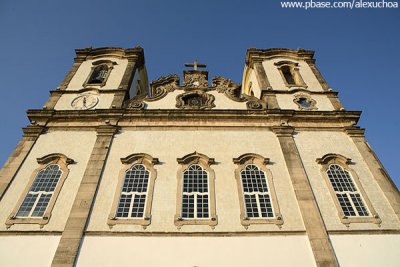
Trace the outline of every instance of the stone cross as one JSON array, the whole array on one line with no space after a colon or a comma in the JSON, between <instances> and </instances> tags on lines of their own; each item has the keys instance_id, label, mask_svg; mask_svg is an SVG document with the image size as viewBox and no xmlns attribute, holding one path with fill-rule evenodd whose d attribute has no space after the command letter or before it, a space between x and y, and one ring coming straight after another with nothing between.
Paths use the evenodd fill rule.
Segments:
<instances>
[{"instance_id":1,"label":"stone cross","mask_svg":"<svg viewBox=\"0 0 400 267\"><path fill-rule=\"evenodd\" d=\"M204 64L199 64L196 58L193 63L185 63L185 67L193 67L195 71L196 70L199 68L206 68L206 65Z\"/></svg>"}]
</instances>

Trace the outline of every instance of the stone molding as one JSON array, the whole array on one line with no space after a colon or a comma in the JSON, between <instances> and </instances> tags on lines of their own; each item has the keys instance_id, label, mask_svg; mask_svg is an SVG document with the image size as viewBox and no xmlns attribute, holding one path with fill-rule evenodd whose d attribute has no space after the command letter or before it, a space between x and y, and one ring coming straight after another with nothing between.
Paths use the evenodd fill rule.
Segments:
<instances>
[{"instance_id":1,"label":"stone molding","mask_svg":"<svg viewBox=\"0 0 400 267\"><path fill-rule=\"evenodd\" d=\"M113 47L108 47L92 48L92 47L81 49L75 49L76 55L76 61L80 62L81 61L95 59L105 57L111 57L123 59L131 59L141 63L140 65L144 64L144 50L140 46L136 46L138 47L123 49L125 48Z\"/></svg>"},{"instance_id":2,"label":"stone molding","mask_svg":"<svg viewBox=\"0 0 400 267\"><path fill-rule=\"evenodd\" d=\"M154 158L146 153L136 153L128 156L124 158L121 158L121 163L125 166L119 171L118 182L117 187L115 191L113 202L110 214L108 218L108 225L111 227L118 224L125 224L142 225L145 229L151 222L151 210L153 198L154 187L155 181L157 177L157 172L153 165L159 164L158 158ZM121 193L121 189L124 182L125 174L134 164L143 164L150 173L147 188L146 200L144 214L142 218L117 218L116 213L118 206Z\"/></svg>"},{"instance_id":3,"label":"stone molding","mask_svg":"<svg viewBox=\"0 0 400 267\"><path fill-rule=\"evenodd\" d=\"M37 162L40 166L34 170L29 179L29 181L24 190L21 194L19 199L10 215L5 223L8 229L15 224L38 224L41 228L48 223L51 217L51 213L64 183L68 176L69 172L68 165L76 162L63 154L59 153L52 153L37 159ZM55 164L59 166L62 174L58 181L54 191L44 213L42 217L38 218L34 217L17 217L17 213L20 208L30 189L32 185L36 179L39 172L45 169L51 164Z\"/></svg>"},{"instance_id":4,"label":"stone molding","mask_svg":"<svg viewBox=\"0 0 400 267\"><path fill-rule=\"evenodd\" d=\"M207 156L196 151L181 158L178 158L177 161L181 166L177 173L178 186L177 187L176 216L175 214L174 219L174 224L180 229L184 225L208 225L213 228L218 224L218 221L216 213L215 185L215 173L213 169L211 169L210 165L215 164L214 158L210 158ZM209 218L196 219L192 219L182 218L181 211L182 207L183 189L183 173L191 164L198 164L206 171L208 175L209 197Z\"/></svg>"},{"instance_id":5,"label":"stone molding","mask_svg":"<svg viewBox=\"0 0 400 267\"><path fill-rule=\"evenodd\" d=\"M275 224L280 227L284 222L280 210L277 198L273 180L273 176L271 170L266 167L270 162L269 158L265 158L257 154L253 153L246 153L237 158L234 158L233 161L237 166L235 170L235 179L237 183L238 194L241 214L240 215L241 224L247 229L248 226L252 224ZM247 217L246 213L246 209L244 199L244 192L242 182L241 171L249 164L254 164L263 172L264 172L268 188L272 206L274 213L274 217L268 218L251 218Z\"/></svg>"},{"instance_id":6,"label":"stone molding","mask_svg":"<svg viewBox=\"0 0 400 267\"><path fill-rule=\"evenodd\" d=\"M246 52L246 65L253 68L254 63L263 61L267 59L270 59L278 57L283 57L295 59L304 59L302 60L310 59L312 60L314 55L314 51L304 49L300 48L296 50L283 48L258 49L254 48L249 48Z\"/></svg>"},{"instance_id":7,"label":"stone molding","mask_svg":"<svg viewBox=\"0 0 400 267\"><path fill-rule=\"evenodd\" d=\"M237 102L248 102L249 100L247 96L241 94L241 85L235 83L230 80L220 76L213 77L211 88L206 84L206 80L204 80L198 86L186 83L180 87L179 82L179 76L175 74L161 77L157 80L150 83L150 95L146 96L137 96L130 99L125 102L125 106L129 109L131 108L139 110L146 108L146 104L138 104L148 102L157 101L165 97L167 94L176 90L183 90L184 92L180 95L176 105L178 108L189 109L205 109L214 108L213 104L208 105L215 96L206 93L210 91L216 91L223 94L231 100ZM207 96L206 105L201 105L198 107L184 105L184 101L182 101L181 96L186 96L194 92L199 93L199 96ZM185 77L196 74L204 74L206 79L207 79L206 71L184 71ZM251 109L255 109L255 103L251 103L247 106ZM267 105L263 105L264 108Z\"/></svg>"},{"instance_id":8,"label":"stone molding","mask_svg":"<svg viewBox=\"0 0 400 267\"><path fill-rule=\"evenodd\" d=\"M179 88L179 79L178 75L174 74L169 75L161 77L157 80L150 83L150 96L146 96L145 101L156 101L163 98L164 97L169 93L174 91Z\"/></svg>"},{"instance_id":9,"label":"stone molding","mask_svg":"<svg viewBox=\"0 0 400 267\"><path fill-rule=\"evenodd\" d=\"M86 88L92 86L98 86L102 87L106 85L108 79L114 67L114 65L117 65L117 63L113 61L109 60L99 60L92 63L92 67L90 72L87 78L83 84L83 88ZM89 83L95 70L102 65L106 66L107 68L107 72L106 76L101 83Z\"/></svg>"},{"instance_id":10,"label":"stone molding","mask_svg":"<svg viewBox=\"0 0 400 267\"><path fill-rule=\"evenodd\" d=\"M215 107L214 100L215 102L215 97L212 95L204 92L200 90L196 90L194 91L189 91L182 94L176 96L176 107L180 109L201 109L199 110L207 109L211 109Z\"/></svg>"},{"instance_id":11,"label":"stone molding","mask_svg":"<svg viewBox=\"0 0 400 267\"><path fill-rule=\"evenodd\" d=\"M229 79L227 79L221 76L215 76L212 80L212 85L211 89L215 89L218 93L223 93L230 99L236 102L246 102L247 98L243 95L241 93L241 85L237 84L233 82Z\"/></svg>"},{"instance_id":12,"label":"stone molding","mask_svg":"<svg viewBox=\"0 0 400 267\"><path fill-rule=\"evenodd\" d=\"M309 94L302 93L298 93L294 95L294 97L293 102L297 105L300 110L315 110L319 109L316 107L316 102L314 99L313 100ZM307 101L310 106L308 107L306 107L302 105L299 103L302 98L307 100Z\"/></svg>"},{"instance_id":13,"label":"stone molding","mask_svg":"<svg viewBox=\"0 0 400 267\"><path fill-rule=\"evenodd\" d=\"M295 87L306 88L308 87L305 83L299 71L298 64L298 63L293 62L284 60L276 63L273 65L277 66L279 72L283 81L284 81L285 86L289 88ZM290 71L292 76L295 83L293 84L289 84L284 75L282 68L283 68L286 67L290 68Z\"/></svg>"}]
</instances>

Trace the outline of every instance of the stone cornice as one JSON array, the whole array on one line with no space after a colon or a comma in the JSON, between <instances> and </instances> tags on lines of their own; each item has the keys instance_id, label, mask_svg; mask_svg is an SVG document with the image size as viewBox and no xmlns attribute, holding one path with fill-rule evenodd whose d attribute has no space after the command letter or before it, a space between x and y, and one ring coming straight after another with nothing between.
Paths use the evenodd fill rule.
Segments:
<instances>
[{"instance_id":1,"label":"stone cornice","mask_svg":"<svg viewBox=\"0 0 400 267\"><path fill-rule=\"evenodd\" d=\"M301 49L301 48L295 50L293 49L279 48L263 49L249 48L246 52L246 65L252 67L255 62L260 62L264 60L269 58L280 57L288 57L306 60L311 61L309 60L314 61L313 57L314 55L314 51L310 50Z\"/></svg>"},{"instance_id":2,"label":"stone cornice","mask_svg":"<svg viewBox=\"0 0 400 267\"><path fill-rule=\"evenodd\" d=\"M179 110L175 109L167 110L140 110L118 109L106 109L104 110L76 110L70 111L28 110L28 118L39 126L53 128L63 128L67 130L72 127L79 127L88 129L102 125L117 125L123 127L151 125L160 125L161 121L165 126L172 125L184 125L199 121L215 126L215 122L221 123L225 125L245 126L254 125L266 127L284 125L288 125L303 128L313 128L317 127L324 128L339 128L343 131L347 127L352 127L358 122L361 112L357 111L312 111L278 110Z\"/></svg>"},{"instance_id":3,"label":"stone cornice","mask_svg":"<svg viewBox=\"0 0 400 267\"><path fill-rule=\"evenodd\" d=\"M75 49L76 55L75 62L81 62L85 60L98 58L103 57L111 57L122 58L130 60L140 61L141 64L144 64L144 49L138 46L138 47L123 49L125 48L114 47L110 47L92 48L92 47L81 49Z\"/></svg>"},{"instance_id":4,"label":"stone cornice","mask_svg":"<svg viewBox=\"0 0 400 267\"><path fill-rule=\"evenodd\" d=\"M350 137L364 137L365 133L365 129L361 128L357 126L351 126L349 127L345 127L344 130Z\"/></svg>"},{"instance_id":5,"label":"stone cornice","mask_svg":"<svg viewBox=\"0 0 400 267\"><path fill-rule=\"evenodd\" d=\"M281 90L271 89L267 91L262 92L264 93L273 94L292 94L300 92L303 92L314 95L322 95L333 96L337 96L339 93L336 91L315 91L302 88L294 88L290 90Z\"/></svg>"}]
</instances>

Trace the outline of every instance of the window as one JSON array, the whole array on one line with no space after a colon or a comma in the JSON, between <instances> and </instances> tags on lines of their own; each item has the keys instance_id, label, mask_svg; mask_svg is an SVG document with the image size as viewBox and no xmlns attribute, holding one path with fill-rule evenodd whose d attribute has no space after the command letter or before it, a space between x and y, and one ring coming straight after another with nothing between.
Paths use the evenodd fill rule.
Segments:
<instances>
[{"instance_id":1,"label":"window","mask_svg":"<svg viewBox=\"0 0 400 267\"><path fill-rule=\"evenodd\" d=\"M178 173L177 210L175 217L175 225L179 227L188 224L198 224L209 225L213 227L217 224L217 219L215 205L215 187L214 183L215 177L214 171L209 166L214 163L214 159L210 158L200 153L195 152L177 160L182 165Z\"/></svg>"},{"instance_id":2,"label":"window","mask_svg":"<svg viewBox=\"0 0 400 267\"><path fill-rule=\"evenodd\" d=\"M45 211L54 192L62 173L58 164L52 164L39 171L23 202L16 215L16 217L42 217Z\"/></svg>"},{"instance_id":3,"label":"window","mask_svg":"<svg viewBox=\"0 0 400 267\"><path fill-rule=\"evenodd\" d=\"M279 225L283 224L282 216L280 212L273 184L272 173L266 166L270 160L257 154L249 153L243 155L238 158L233 159L234 163L238 166L235 172L235 177L237 181L239 198L241 213L241 219L242 225L247 226L251 224L264 223L274 223Z\"/></svg>"},{"instance_id":4,"label":"window","mask_svg":"<svg viewBox=\"0 0 400 267\"><path fill-rule=\"evenodd\" d=\"M285 79L287 84L291 85L295 85L296 83L293 76L290 66L283 66L281 69L283 75Z\"/></svg>"},{"instance_id":5,"label":"window","mask_svg":"<svg viewBox=\"0 0 400 267\"><path fill-rule=\"evenodd\" d=\"M183 173L183 185L182 208L182 219L195 218L209 218L209 201L208 178L208 174L201 166L197 164L193 164L188 167Z\"/></svg>"},{"instance_id":6,"label":"window","mask_svg":"<svg viewBox=\"0 0 400 267\"><path fill-rule=\"evenodd\" d=\"M133 154L125 158L121 159L121 162L126 165L121 171L119 177L117 190L115 195L111 215L110 213L108 224L113 225L122 223L129 224L138 224L144 226L144 227L150 224L151 218L151 209L154 184L156 177L156 170L152 167L158 163L158 159L143 153L138 154Z\"/></svg>"},{"instance_id":7,"label":"window","mask_svg":"<svg viewBox=\"0 0 400 267\"><path fill-rule=\"evenodd\" d=\"M89 75L87 79L83 85L84 87L89 86L104 86L106 83L111 71L114 68L112 67L118 63L108 60L98 60L100 61L93 62L93 66Z\"/></svg>"},{"instance_id":8,"label":"window","mask_svg":"<svg viewBox=\"0 0 400 267\"><path fill-rule=\"evenodd\" d=\"M318 164L322 164L322 171L326 180L341 219L343 223L347 224L353 222L369 222L380 223L381 221L372 206L364 191L357 175L348 165L352 161L343 156L335 154L327 154L322 158L317 160Z\"/></svg>"},{"instance_id":9,"label":"window","mask_svg":"<svg viewBox=\"0 0 400 267\"><path fill-rule=\"evenodd\" d=\"M284 82L287 87L300 87L307 88L307 86L303 80L300 74L298 66L299 64L294 62L288 61L281 61L274 64L277 66L280 73Z\"/></svg>"},{"instance_id":10,"label":"window","mask_svg":"<svg viewBox=\"0 0 400 267\"><path fill-rule=\"evenodd\" d=\"M37 159L37 161L40 165L33 173L23 195L6 223L8 227L16 223L36 223L42 225L47 224L50 218L52 209L58 196L63 183L67 176L69 171L66 165L73 163L73 160L68 158L62 154L51 154L41 158Z\"/></svg>"},{"instance_id":11,"label":"window","mask_svg":"<svg viewBox=\"0 0 400 267\"><path fill-rule=\"evenodd\" d=\"M102 84L105 79L107 78L108 71L108 66L106 65L102 65L95 67L91 75L87 84Z\"/></svg>"},{"instance_id":12,"label":"window","mask_svg":"<svg viewBox=\"0 0 400 267\"><path fill-rule=\"evenodd\" d=\"M313 99L312 99L310 95L305 93L299 93L301 94L296 94L294 97L293 102L296 103L300 110L317 110L316 103L317 102Z\"/></svg>"},{"instance_id":13,"label":"window","mask_svg":"<svg viewBox=\"0 0 400 267\"><path fill-rule=\"evenodd\" d=\"M329 179L343 212L345 216L368 216L369 214L361 198L361 196L352 180L349 173L345 170L339 165L335 164L331 164L328 168L327 173Z\"/></svg>"}]
</instances>

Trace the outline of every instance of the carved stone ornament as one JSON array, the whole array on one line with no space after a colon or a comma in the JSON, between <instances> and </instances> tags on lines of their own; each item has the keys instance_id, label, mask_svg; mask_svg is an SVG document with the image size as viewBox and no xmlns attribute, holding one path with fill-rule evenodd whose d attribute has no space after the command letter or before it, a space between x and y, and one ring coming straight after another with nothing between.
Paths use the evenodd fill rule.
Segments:
<instances>
[{"instance_id":1,"label":"carved stone ornament","mask_svg":"<svg viewBox=\"0 0 400 267\"><path fill-rule=\"evenodd\" d=\"M248 97L248 102L246 104L248 110L261 110L266 109L266 105L265 102L264 102L259 99L255 97Z\"/></svg>"},{"instance_id":2,"label":"carved stone ornament","mask_svg":"<svg viewBox=\"0 0 400 267\"><path fill-rule=\"evenodd\" d=\"M163 77L161 77L157 80L151 82L150 87L150 96L147 96L145 100L148 101L155 101L160 99L164 97L170 92L172 92L179 87L179 79L178 75L174 74Z\"/></svg>"},{"instance_id":3,"label":"carved stone ornament","mask_svg":"<svg viewBox=\"0 0 400 267\"><path fill-rule=\"evenodd\" d=\"M294 96L293 102L297 104L300 110L315 110L319 109L316 107L316 101L309 96L310 95L306 94L301 93L303 94L298 94Z\"/></svg>"},{"instance_id":4,"label":"carved stone ornament","mask_svg":"<svg viewBox=\"0 0 400 267\"><path fill-rule=\"evenodd\" d=\"M145 108L146 104L142 101L144 99L133 98L129 100L128 101L126 105L127 109L142 110Z\"/></svg>"},{"instance_id":5,"label":"carved stone ornament","mask_svg":"<svg viewBox=\"0 0 400 267\"><path fill-rule=\"evenodd\" d=\"M229 79L224 79L226 78L219 76L217 76L213 78L212 83L212 88L216 90L217 92L222 93L223 93L230 99L237 102L246 102L247 100L246 98L242 96L241 91L241 86L233 82Z\"/></svg>"},{"instance_id":6,"label":"carved stone ornament","mask_svg":"<svg viewBox=\"0 0 400 267\"><path fill-rule=\"evenodd\" d=\"M187 71L184 74L184 85L185 87L200 88L207 88L208 86L207 74L204 73L206 72L200 71L189 71L191 72Z\"/></svg>"},{"instance_id":7,"label":"carved stone ornament","mask_svg":"<svg viewBox=\"0 0 400 267\"><path fill-rule=\"evenodd\" d=\"M216 106L215 105L214 103L215 97L200 90L195 90L197 91L192 91L181 94L176 97L176 107L182 109L211 109Z\"/></svg>"}]
</instances>

